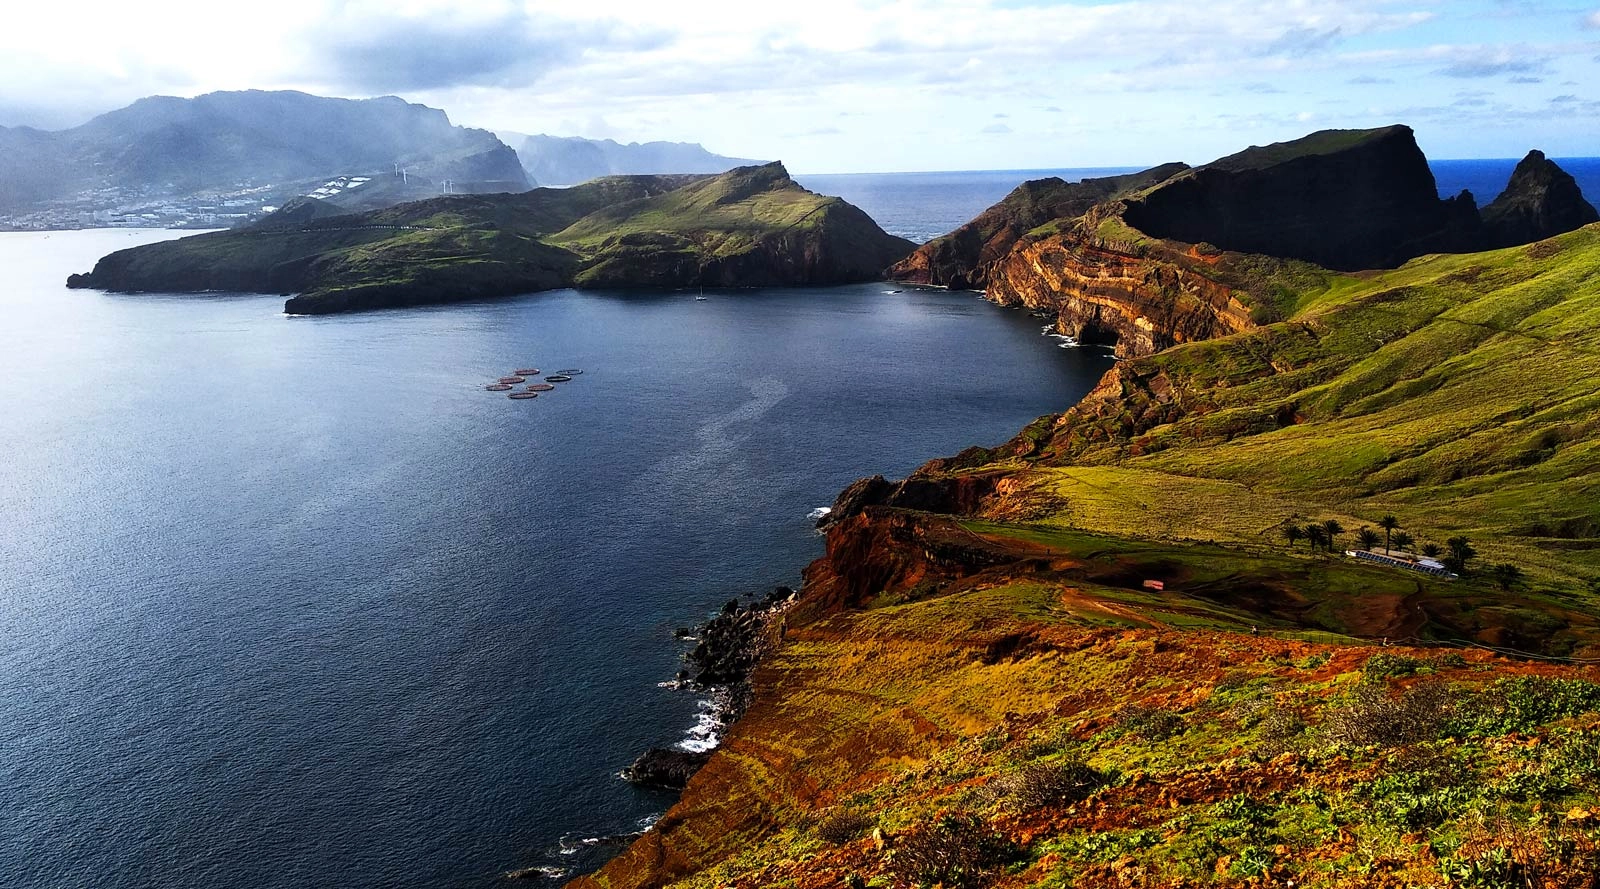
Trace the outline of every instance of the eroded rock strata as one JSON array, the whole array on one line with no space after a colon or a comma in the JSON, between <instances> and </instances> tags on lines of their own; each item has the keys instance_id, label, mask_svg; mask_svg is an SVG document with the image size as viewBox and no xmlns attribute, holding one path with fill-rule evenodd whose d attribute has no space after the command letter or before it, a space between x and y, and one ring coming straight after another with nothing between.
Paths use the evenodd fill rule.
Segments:
<instances>
[{"instance_id":1,"label":"eroded rock strata","mask_svg":"<svg viewBox=\"0 0 1600 889\"><path fill-rule=\"evenodd\" d=\"M1187 164L1170 163L1133 174L1068 182L1054 176L1022 183L999 203L951 233L930 241L889 270L892 278L906 282L962 289L982 289L987 286L989 269L1036 229L1055 220L1076 218L1103 201L1161 182L1188 169Z\"/></svg>"}]
</instances>

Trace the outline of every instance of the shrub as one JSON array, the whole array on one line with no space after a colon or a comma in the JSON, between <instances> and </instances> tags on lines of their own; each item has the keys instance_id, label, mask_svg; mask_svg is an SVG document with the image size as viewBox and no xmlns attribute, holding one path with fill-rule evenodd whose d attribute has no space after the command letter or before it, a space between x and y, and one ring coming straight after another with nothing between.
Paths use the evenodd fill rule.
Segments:
<instances>
[{"instance_id":1,"label":"shrub","mask_svg":"<svg viewBox=\"0 0 1600 889\"><path fill-rule=\"evenodd\" d=\"M1296 711L1284 708L1270 710L1259 722L1260 746L1257 751L1257 756L1264 760L1269 760L1292 750L1295 742L1306 729L1306 722Z\"/></svg>"},{"instance_id":2,"label":"shrub","mask_svg":"<svg viewBox=\"0 0 1600 889\"><path fill-rule=\"evenodd\" d=\"M1077 758L1069 758L1062 761L1030 764L1020 772L1013 795L1019 806L1026 809L1033 809L1070 804L1083 800L1108 783L1106 775Z\"/></svg>"},{"instance_id":3,"label":"shrub","mask_svg":"<svg viewBox=\"0 0 1600 889\"><path fill-rule=\"evenodd\" d=\"M1472 837L1440 862L1440 871L1450 885L1470 889L1523 889L1528 886L1546 889L1589 889L1600 884L1600 849L1593 834L1565 828L1549 832L1500 825L1496 830Z\"/></svg>"},{"instance_id":4,"label":"shrub","mask_svg":"<svg viewBox=\"0 0 1600 889\"><path fill-rule=\"evenodd\" d=\"M1332 711L1324 725L1325 736L1337 745L1355 747L1377 746L1388 747L1434 739L1440 736L1457 705L1457 695L1442 683L1435 682L1417 685L1398 696L1391 696L1383 687L1365 683L1357 686L1350 702Z\"/></svg>"},{"instance_id":5,"label":"shrub","mask_svg":"<svg viewBox=\"0 0 1600 889\"><path fill-rule=\"evenodd\" d=\"M1600 710L1600 684L1578 679L1559 679L1533 676L1503 679L1468 700L1463 707L1458 726L1463 732L1486 735L1497 735L1531 731L1550 722Z\"/></svg>"},{"instance_id":6,"label":"shrub","mask_svg":"<svg viewBox=\"0 0 1600 889\"><path fill-rule=\"evenodd\" d=\"M889 857L888 869L900 884L916 886L941 885L950 889L977 889L999 876L1013 852L1011 845L982 819L974 815L945 814L914 825L897 840L897 846Z\"/></svg>"},{"instance_id":7,"label":"shrub","mask_svg":"<svg viewBox=\"0 0 1600 889\"><path fill-rule=\"evenodd\" d=\"M1162 709L1139 706L1125 708L1120 720L1121 727L1126 731L1148 741L1156 742L1165 740L1182 731L1185 725L1182 716L1172 711Z\"/></svg>"},{"instance_id":8,"label":"shrub","mask_svg":"<svg viewBox=\"0 0 1600 889\"><path fill-rule=\"evenodd\" d=\"M833 845L843 845L860 837L875 825L874 819L862 813L850 811L836 811L823 818L816 828L816 833L819 838Z\"/></svg>"},{"instance_id":9,"label":"shrub","mask_svg":"<svg viewBox=\"0 0 1600 889\"><path fill-rule=\"evenodd\" d=\"M984 753L993 753L1003 749L1010 740L1009 732L1002 726L995 726L983 734L978 740L978 749Z\"/></svg>"},{"instance_id":10,"label":"shrub","mask_svg":"<svg viewBox=\"0 0 1600 889\"><path fill-rule=\"evenodd\" d=\"M1363 666L1363 679L1369 682L1380 682L1388 678L1414 675L1424 664L1420 661L1413 658L1386 653L1378 653L1369 657Z\"/></svg>"}]
</instances>

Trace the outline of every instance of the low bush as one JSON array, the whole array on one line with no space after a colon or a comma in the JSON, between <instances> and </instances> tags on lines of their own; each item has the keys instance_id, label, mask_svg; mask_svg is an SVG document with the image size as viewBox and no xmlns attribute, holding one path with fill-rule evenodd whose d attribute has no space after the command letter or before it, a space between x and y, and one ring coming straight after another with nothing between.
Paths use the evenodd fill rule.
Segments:
<instances>
[{"instance_id":1,"label":"low bush","mask_svg":"<svg viewBox=\"0 0 1600 889\"><path fill-rule=\"evenodd\" d=\"M1414 658L1386 653L1378 653L1369 657L1363 666L1363 680L1370 682L1380 682L1386 679L1414 675L1424 666L1423 662Z\"/></svg>"},{"instance_id":2,"label":"low bush","mask_svg":"<svg viewBox=\"0 0 1600 889\"><path fill-rule=\"evenodd\" d=\"M1037 763L1026 766L1017 777L1013 797L1017 804L1023 809L1035 809L1051 806L1068 805L1085 799L1108 783L1107 776L1078 758L1068 758L1060 761Z\"/></svg>"},{"instance_id":3,"label":"low bush","mask_svg":"<svg viewBox=\"0 0 1600 889\"><path fill-rule=\"evenodd\" d=\"M1503 679L1465 701L1457 720L1457 728L1464 733L1483 735L1501 735L1516 732L1529 732L1553 721L1600 710L1600 684L1583 680L1531 676Z\"/></svg>"},{"instance_id":4,"label":"low bush","mask_svg":"<svg viewBox=\"0 0 1600 889\"><path fill-rule=\"evenodd\" d=\"M987 885L1002 874L1004 867L1014 853L1014 848L982 818L968 814L945 814L914 825L896 840L896 845L888 859L888 869L899 886L942 886L948 889L974 889Z\"/></svg>"},{"instance_id":5,"label":"low bush","mask_svg":"<svg viewBox=\"0 0 1600 889\"><path fill-rule=\"evenodd\" d=\"M1336 745L1352 747L1391 747L1439 738L1457 708L1458 696L1444 682L1418 684L1399 695L1392 695L1382 686L1363 683L1356 687L1349 702L1330 713L1323 726L1324 735Z\"/></svg>"},{"instance_id":6,"label":"low bush","mask_svg":"<svg viewBox=\"0 0 1600 889\"><path fill-rule=\"evenodd\" d=\"M824 817L817 825L816 833L819 838L833 845L844 845L862 836L875 825L874 819L862 813L850 811L836 811Z\"/></svg>"},{"instance_id":7,"label":"low bush","mask_svg":"<svg viewBox=\"0 0 1600 889\"><path fill-rule=\"evenodd\" d=\"M1184 730L1184 721L1182 715L1169 710L1139 706L1130 706L1123 711L1119 723L1123 730L1145 740L1155 742L1163 741Z\"/></svg>"}]
</instances>

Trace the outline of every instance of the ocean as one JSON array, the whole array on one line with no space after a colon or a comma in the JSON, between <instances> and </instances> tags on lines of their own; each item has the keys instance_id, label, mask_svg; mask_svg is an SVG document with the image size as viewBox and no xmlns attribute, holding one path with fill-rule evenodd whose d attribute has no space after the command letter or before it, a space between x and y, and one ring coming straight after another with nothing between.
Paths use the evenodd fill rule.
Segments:
<instances>
[{"instance_id":1,"label":"ocean","mask_svg":"<svg viewBox=\"0 0 1600 889\"><path fill-rule=\"evenodd\" d=\"M729 599L792 584L823 547L807 515L861 475L903 476L927 459L1007 439L1037 415L1070 407L1111 364L1104 351L1060 348L1035 319L959 292L903 290L880 284L825 289L653 294L561 291L489 302L328 317L285 318L278 295L109 295L63 288L64 277L114 249L178 234L102 230L0 235L0 451L0 853L0 883L9 887L488 886L512 868L593 866L616 849L582 841L643 829L672 799L621 782L616 773L649 746L686 742L702 706L692 694L657 687L680 667L675 628L698 623ZM527 366L584 372L533 400L512 400L484 385Z\"/></svg>"}]
</instances>

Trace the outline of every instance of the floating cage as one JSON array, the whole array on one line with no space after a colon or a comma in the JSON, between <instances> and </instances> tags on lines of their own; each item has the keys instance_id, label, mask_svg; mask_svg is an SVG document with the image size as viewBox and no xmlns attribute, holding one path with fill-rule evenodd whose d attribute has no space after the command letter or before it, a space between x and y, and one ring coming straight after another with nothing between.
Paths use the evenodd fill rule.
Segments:
<instances>
[{"instance_id":1,"label":"floating cage","mask_svg":"<svg viewBox=\"0 0 1600 889\"><path fill-rule=\"evenodd\" d=\"M502 384L519 384L525 382L525 377L519 376L506 376L498 379L498 382Z\"/></svg>"},{"instance_id":2,"label":"floating cage","mask_svg":"<svg viewBox=\"0 0 1600 889\"><path fill-rule=\"evenodd\" d=\"M508 398L520 400L536 398L539 393L522 391L523 392L514 392L508 395Z\"/></svg>"},{"instance_id":3,"label":"floating cage","mask_svg":"<svg viewBox=\"0 0 1600 889\"><path fill-rule=\"evenodd\" d=\"M498 383L485 386L486 391L508 391L513 388L510 384Z\"/></svg>"},{"instance_id":4,"label":"floating cage","mask_svg":"<svg viewBox=\"0 0 1600 889\"><path fill-rule=\"evenodd\" d=\"M554 390L556 386L546 383L535 383L527 386L526 389L533 392L545 392Z\"/></svg>"},{"instance_id":5,"label":"floating cage","mask_svg":"<svg viewBox=\"0 0 1600 889\"><path fill-rule=\"evenodd\" d=\"M544 377L546 383L554 383L570 381L573 377L563 374L557 374Z\"/></svg>"},{"instance_id":6,"label":"floating cage","mask_svg":"<svg viewBox=\"0 0 1600 889\"><path fill-rule=\"evenodd\" d=\"M556 372L561 375L566 375L570 376L582 374L584 372L580 369L563 369Z\"/></svg>"},{"instance_id":7,"label":"floating cage","mask_svg":"<svg viewBox=\"0 0 1600 889\"><path fill-rule=\"evenodd\" d=\"M526 376L531 376L539 374L541 371L537 368L526 368L524 369L518 369L513 372L517 375Z\"/></svg>"}]
</instances>

